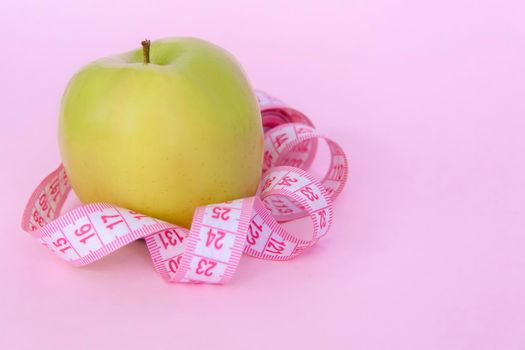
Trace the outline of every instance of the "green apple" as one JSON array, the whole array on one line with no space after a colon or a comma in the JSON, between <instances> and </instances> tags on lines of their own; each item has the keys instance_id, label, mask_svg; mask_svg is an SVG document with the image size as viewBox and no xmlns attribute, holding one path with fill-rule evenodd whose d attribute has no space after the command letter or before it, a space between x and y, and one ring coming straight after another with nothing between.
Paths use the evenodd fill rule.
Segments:
<instances>
[{"instance_id":1,"label":"green apple","mask_svg":"<svg viewBox=\"0 0 525 350\"><path fill-rule=\"evenodd\" d=\"M171 38L152 42L144 41L141 49L97 60L83 68L71 78L63 97L59 121L59 143L64 166L73 189L82 202L107 202L143 213L169 222L189 227L195 207L254 195L261 175L263 148L263 132L260 113L255 95L241 68L232 55L217 46L196 38Z\"/></svg>"}]
</instances>

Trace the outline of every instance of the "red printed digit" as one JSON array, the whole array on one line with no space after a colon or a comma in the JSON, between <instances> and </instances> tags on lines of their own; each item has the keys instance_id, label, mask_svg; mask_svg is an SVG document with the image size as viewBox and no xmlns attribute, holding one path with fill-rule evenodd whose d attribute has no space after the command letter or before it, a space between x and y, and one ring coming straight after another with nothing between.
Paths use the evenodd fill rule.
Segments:
<instances>
[{"instance_id":1,"label":"red printed digit","mask_svg":"<svg viewBox=\"0 0 525 350\"><path fill-rule=\"evenodd\" d=\"M342 180L343 176L344 176L345 170L344 164L340 164L338 165L339 169L339 173L336 179L337 180Z\"/></svg>"},{"instance_id":2,"label":"red printed digit","mask_svg":"<svg viewBox=\"0 0 525 350\"><path fill-rule=\"evenodd\" d=\"M320 225L320 228L325 228L326 226L326 211L324 210L322 210L318 212Z\"/></svg>"},{"instance_id":3,"label":"red printed digit","mask_svg":"<svg viewBox=\"0 0 525 350\"><path fill-rule=\"evenodd\" d=\"M57 177L52 183L50 186L50 194L53 195L52 199L55 203L56 202L58 197L60 194L59 178Z\"/></svg>"},{"instance_id":4,"label":"red printed digit","mask_svg":"<svg viewBox=\"0 0 525 350\"><path fill-rule=\"evenodd\" d=\"M265 250L269 253L280 254L281 254L285 247L285 242L283 241L279 241L276 239L272 237L269 241L267 246Z\"/></svg>"},{"instance_id":5,"label":"red printed digit","mask_svg":"<svg viewBox=\"0 0 525 350\"><path fill-rule=\"evenodd\" d=\"M293 210L287 207L281 207L277 208L277 209L280 214L288 214L293 213Z\"/></svg>"},{"instance_id":6,"label":"red printed digit","mask_svg":"<svg viewBox=\"0 0 525 350\"><path fill-rule=\"evenodd\" d=\"M214 274L210 271L218 264L215 261L202 258L199 262L196 271L197 274L204 275L208 277L212 276Z\"/></svg>"},{"instance_id":7,"label":"red printed digit","mask_svg":"<svg viewBox=\"0 0 525 350\"><path fill-rule=\"evenodd\" d=\"M169 245L174 246L176 246L179 242L182 243L184 239L179 233L179 232L173 229L168 229L159 235L162 245L163 243L164 249L167 249Z\"/></svg>"},{"instance_id":8,"label":"red printed digit","mask_svg":"<svg viewBox=\"0 0 525 350\"><path fill-rule=\"evenodd\" d=\"M302 153L310 151L309 150L310 141L306 141L301 143L295 147L294 147L293 151L296 152Z\"/></svg>"},{"instance_id":9,"label":"red printed digit","mask_svg":"<svg viewBox=\"0 0 525 350\"><path fill-rule=\"evenodd\" d=\"M90 224L85 224L81 226L80 229L75 230L74 233L76 236L81 237L80 242L85 244L89 238L95 236L95 233L85 236L85 235L91 231L92 227Z\"/></svg>"},{"instance_id":10,"label":"red printed digit","mask_svg":"<svg viewBox=\"0 0 525 350\"><path fill-rule=\"evenodd\" d=\"M277 209L279 213L284 214L294 213L293 212L293 210L287 206L285 202L281 199L276 198L272 198L272 201L274 205Z\"/></svg>"},{"instance_id":11,"label":"red printed digit","mask_svg":"<svg viewBox=\"0 0 525 350\"><path fill-rule=\"evenodd\" d=\"M249 234L248 232L247 240L250 245L255 245L256 243L256 239L258 239L259 238L262 231L262 225L258 225L255 221L253 219L248 227Z\"/></svg>"},{"instance_id":12,"label":"red printed digit","mask_svg":"<svg viewBox=\"0 0 525 350\"><path fill-rule=\"evenodd\" d=\"M60 249L60 252L65 253L66 250L71 249L71 247L72 246L68 245L68 241L64 238L58 238L57 240L53 242L53 245L58 248L62 247L62 249Z\"/></svg>"},{"instance_id":13,"label":"red printed digit","mask_svg":"<svg viewBox=\"0 0 525 350\"><path fill-rule=\"evenodd\" d=\"M60 194L60 192L58 191L54 194L53 201L56 202L57 202L58 198L58 197Z\"/></svg>"},{"instance_id":14,"label":"red printed digit","mask_svg":"<svg viewBox=\"0 0 525 350\"><path fill-rule=\"evenodd\" d=\"M119 214L114 214L116 215L102 215L101 218L104 224L106 224L106 226L107 228L112 230L116 224L124 223L124 222ZM120 220L116 220L114 219L119 219L120 217ZM110 223L109 224L110 221L114 221Z\"/></svg>"},{"instance_id":15,"label":"red printed digit","mask_svg":"<svg viewBox=\"0 0 525 350\"><path fill-rule=\"evenodd\" d=\"M268 168L272 165L273 157L269 150L264 153L264 161L263 159L264 165L267 169Z\"/></svg>"},{"instance_id":16,"label":"red printed digit","mask_svg":"<svg viewBox=\"0 0 525 350\"><path fill-rule=\"evenodd\" d=\"M334 180L338 181L342 180L343 176L344 176L345 170L344 164L340 163L339 164L332 165L330 178L331 178Z\"/></svg>"},{"instance_id":17,"label":"red printed digit","mask_svg":"<svg viewBox=\"0 0 525 350\"><path fill-rule=\"evenodd\" d=\"M291 186L293 182L294 183L295 183L299 180L297 179L289 177L291 176L285 175L278 183L278 185L287 186Z\"/></svg>"},{"instance_id":18,"label":"red printed digit","mask_svg":"<svg viewBox=\"0 0 525 350\"><path fill-rule=\"evenodd\" d=\"M44 193L43 192L39 198L39 203L41 207L42 210L45 211L49 208L48 207L47 195Z\"/></svg>"},{"instance_id":19,"label":"red printed digit","mask_svg":"<svg viewBox=\"0 0 525 350\"><path fill-rule=\"evenodd\" d=\"M54 194L59 191L59 179L57 178L55 178L51 184L50 187L50 194Z\"/></svg>"},{"instance_id":20,"label":"red printed digit","mask_svg":"<svg viewBox=\"0 0 525 350\"><path fill-rule=\"evenodd\" d=\"M287 135L284 133L276 136L275 140L276 146L276 148L279 148L282 144L288 140L288 135Z\"/></svg>"},{"instance_id":21,"label":"red printed digit","mask_svg":"<svg viewBox=\"0 0 525 350\"><path fill-rule=\"evenodd\" d=\"M139 219L140 220L142 218L147 217L147 215L144 215L136 212L132 210L129 210L129 213L132 214L135 219Z\"/></svg>"},{"instance_id":22,"label":"red printed digit","mask_svg":"<svg viewBox=\"0 0 525 350\"><path fill-rule=\"evenodd\" d=\"M223 213L221 215L221 219L225 221L229 220L230 217L226 215L228 213L232 210L228 208L223 208Z\"/></svg>"},{"instance_id":23,"label":"red printed digit","mask_svg":"<svg viewBox=\"0 0 525 350\"><path fill-rule=\"evenodd\" d=\"M300 254L307 248L304 246L297 246L294 250L292 254L294 255L299 254Z\"/></svg>"},{"instance_id":24,"label":"red printed digit","mask_svg":"<svg viewBox=\"0 0 525 350\"><path fill-rule=\"evenodd\" d=\"M305 187L301 189L301 193L307 197L310 201L313 201L319 199L319 196L315 193L314 193L312 188L308 186Z\"/></svg>"},{"instance_id":25,"label":"red printed digit","mask_svg":"<svg viewBox=\"0 0 525 350\"><path fill-rule=\"evenodd\" d=\"M212 210L213 213L212 218L218 219L219 218L224 221L228 221L230 218L230 216L226 215L232 210L228 208L214 207Z\"/></svg>"},{"instance_id":26,"label":"red printed digit","mask_svg":"<svg viewBox=\"0 0 525 350\"><path fill-rule=\"evenodd\" d=\"M225 232L219 230L218 229L216 233L214 233L212 228L210 228L207 234L206 247L209 247L215 240L214 247L219 250L223 247L223 243L221 243L222 240L225 236Z\"/></svg>"},{"instance_id":27,"label":"red printed digit","mask_svg":"<svg viewBox=\"0 0 525 350\"><path fill-rule=\"evenodd\" d=\"M169 243L165 241L163 234L160 234L159 237L164 248L165 249L167 249L169 245Z\"/></svg>"},{"instance_id":28,"label":"red printed digit","mask_svg":"<svg viewBox=\"0 0 525 350\"><path fill-rule=\"evenodd\" d=\"M60 248L60 252L65 253L66 250L71 249L71 246L67 246L65 247L61 249Z\"/></svg>"},{"instance_id":29,"label":"red printed digit","mask_svg":"<svg viewBox=\"0 0 525 350\"><path fill-rule=\"evenodd\" d=\"M180 265L181 259L182 259L182 255L180 255L176 257L171 259L168 264L169 264L169 269L174 273L177 271Z\"/></svg>"},{"instance_id":30,"label":"red printed digit","mask_svg":"<svg viewBox=\"0 0 525 350\"><path fill-rule=\"evenodd\" d=\"M270 178L265 180L265 182L262 188L262 190L263 192L267 190L271 185L274 180L275 180L276 176L274 176Z\"/></svg>"},{"instance_id":31,"label":"red printed digit","mask_svg":"<svg viewBox=\"0 0 525 350\"><path fill-rule=\"evenodd\" d=\"M44 224L44 218L35 210L33 213L33 219L41 226L45 225Z\"/></svg>"}]
</instances>

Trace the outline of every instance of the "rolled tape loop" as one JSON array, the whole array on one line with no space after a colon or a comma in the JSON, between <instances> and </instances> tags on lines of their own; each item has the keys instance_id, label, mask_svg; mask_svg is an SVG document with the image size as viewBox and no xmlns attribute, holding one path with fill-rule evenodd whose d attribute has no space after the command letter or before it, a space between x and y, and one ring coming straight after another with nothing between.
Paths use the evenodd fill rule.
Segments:
<instances>
[{"instance_id":1,"label":"rolled tape loop","mask_svg":"<svg viewBox=\"0 0 525 350\"><path fill-rule=\"evenodd\" d=\"M168 282L223 284L232 278L243 254L267 260L290 260L314 244L329 231L333 218L332 202L341 191L347 181L348 165L344 152L337 143L319 134L305 115L263 92L257 91L265 134L264 173L257 196L198 207L195 212L190 230L130 210L105 203L84 204L61 215L60 211L71 189L62 164L41 182L30 197L22 218L22 228L38 240L54 254L73 265L80 266L94 262L133 241L144 238L156 270ZM321 181L306 172L315 157L319 138L325 140L329 146L331 160L329 169ZM309 215L312 223L312 236L307 239L298 237L284 228L279 222L291 220Z\"/></svg>"}]
</instances>

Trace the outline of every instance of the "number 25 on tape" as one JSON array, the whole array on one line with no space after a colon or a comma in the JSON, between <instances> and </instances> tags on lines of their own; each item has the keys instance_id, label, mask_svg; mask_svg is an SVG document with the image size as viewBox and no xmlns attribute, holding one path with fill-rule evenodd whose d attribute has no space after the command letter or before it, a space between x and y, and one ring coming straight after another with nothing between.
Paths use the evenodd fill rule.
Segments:
<instances>
[{"instance_id":1,"label":"number 25 on tape","mask_svg":"<svg viewBox=\"0 0 525 350\"><path fill-rule=\"evenodd\" d=\"M212 218L217 219L219 219L223 221L228 221L230 218L231 217L227 214L232 210L229 208L215 207L212 209L213 215L212 213Z\"/></svg>"}]
</instances>

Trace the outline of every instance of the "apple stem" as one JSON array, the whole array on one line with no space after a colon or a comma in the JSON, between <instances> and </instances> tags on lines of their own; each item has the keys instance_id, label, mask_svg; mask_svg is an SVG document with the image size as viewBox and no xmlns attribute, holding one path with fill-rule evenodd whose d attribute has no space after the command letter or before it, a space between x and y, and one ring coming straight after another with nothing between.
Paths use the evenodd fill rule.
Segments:
<instances>
[{"instance_id":1,"label":"apple stem","mask_svg":"<svg viewBox=\"0 0 525 350\"><path fill-rule=\"evenodd\" d=\"M150 44L151 44L150 40L146 39L141 42L143 50L143 62L146 63L150 63Z\"/></svg>"}]
</instances>

